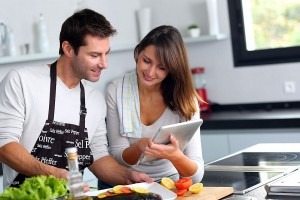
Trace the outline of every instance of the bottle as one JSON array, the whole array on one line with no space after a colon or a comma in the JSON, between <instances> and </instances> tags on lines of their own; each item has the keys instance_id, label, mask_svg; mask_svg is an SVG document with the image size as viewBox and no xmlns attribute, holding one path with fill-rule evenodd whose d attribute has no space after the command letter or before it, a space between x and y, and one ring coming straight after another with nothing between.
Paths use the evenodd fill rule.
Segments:
<instances>
[{"instance_id":1,"label":"bottle","mask_svg":"<svg viewBox=\"0 0 300 200\"><path fill-rule=\"evenodd\" d=\"M16 51L16 47L15 43L14 34L12 30L13 29L8 28L7 30L5 44L5 48L4 55L7 56L16 56L17 52Z\"/></svg>"},{"instance_id":2,"label":"bottle","mask_svg":"<svg viewBox=\"0 0 300 200\"><path fill-rule=\"evenodd\" d=\"M36 49L38 53L44 53L49 51L49 41L47 33L47 27L44 18L43 14L40 14L39 20L38 21L36 25L37 25L36 30L37 31L36 34L37 38L36 39L37 44Z\"/></svg>"},{"instance_id":3,"label":"bottle","mask_svg":"<svg viewBox=\"0 0 300 200\"><path fill-rule=\"evenodd\" d=\"M194 68L190 71L192 71L193 79L193 81L195 89L199 95L202 99L203 100L199 102L200 111L208 111L210 110L210 106L208 102L207 94L206 89L205 71L206 70L202 67L197 67L199 68Z\"/></svg>"},{"instance_id":4,"label":"bottle","mask_svg":"<svg viewBox=\"0 0 300 200\"><path fill-rule=\"evenodd\" d=\"M72 199L84 199L85 195L84 194L84 184L82 174L79 170L78 157L77 152L77 148L75 147L69 147L71 148L67 148L66 150L68 165L69 172L67 178L70 194L69 198Z\"/></svg>"}]
</instances>

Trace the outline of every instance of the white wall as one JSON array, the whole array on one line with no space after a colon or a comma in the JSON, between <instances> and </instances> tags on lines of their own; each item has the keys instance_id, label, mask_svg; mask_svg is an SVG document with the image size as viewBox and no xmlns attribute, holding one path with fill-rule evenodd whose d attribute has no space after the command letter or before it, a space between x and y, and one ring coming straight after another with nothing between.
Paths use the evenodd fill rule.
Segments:
<instances>
[{"instance_id":1,"label":"white wall","mask_svg":"<svg viewBox=\"0 0 300 200\"><path fill-rule=\"evenodd\" d=\"M175 1L167 0L132 0L128 1L118 0L88 0L84 1L66 0L62 1L58 0L29 0L25 1L17 0L3 1L0 8L0 20L3 20L14 29L17 46L28 42L33 45L34 37L32 33L32 25L41 12L44 14L48 27L48 32L51 43L51 49L58 52L58 36L61 24L78 7L77 3L82 2L82 6L87 6L96 10L104 14L118 30L119 34L112 38L112 44L125 44L137 42L137 28L135 15L135 11L142 7L150 7L152 10L152 28L161 24L170 24L175 26L186 36L185 27L191 23L195 23L199 24L203 34L207 34L207 14L205 8L205 0L179 0ZM297 76L300 72L300 63L279 64L250 67L246 67L234 68L233 63L230 36L228 39L221 41L193 44L187 45L190 61L192 67L202 66L206 67L206 74L208 94L211 101L222 104L241 103L295 101L300 100L300 94L299 90L300 80ZM135 67L133 59L132 51L114 52L110 55L109 67L103 74L100 81L96 84L102 91L108 81ZM218 0L218 6L220 27L221 32L230 34L228 17L227 4L227 0ZM283 82L287 80L296 81L296 94L285 94L283 90ZM2 79L9 69L23 64L16 65L0 65L0 79ZM51 62L47 60L43 62Z\"/></svg>"}]
</instances>

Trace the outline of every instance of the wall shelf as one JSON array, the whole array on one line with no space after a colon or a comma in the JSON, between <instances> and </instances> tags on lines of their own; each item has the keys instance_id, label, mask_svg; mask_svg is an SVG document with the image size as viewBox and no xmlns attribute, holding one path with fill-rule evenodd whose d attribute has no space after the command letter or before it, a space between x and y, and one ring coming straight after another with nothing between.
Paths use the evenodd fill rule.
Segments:
<instances>
[{"instance_id":1,"label":"wall shelf","mask_svg":"<svg viewBox=\"0 0 300 200\"><path fill-rule=\"evenodd\" d=\"M58 52L50 52L46 53L39 53L26 55L14 56L8 56L0 57L0 65L9 64L11 64L25 62L37 61L41 60L54 59L58 57L59 56ZM195 38L184 38L184 40L185 44L189 44L206 42L222 40L223 40L229 37L225 34L220 34L216 35L205 35ZM112 45L111 50L112 53L116 52L127 51L132 51L136 45L136 42L135 44L131 43L133 44L119 45Z\"/></svg>"}]
</instances>

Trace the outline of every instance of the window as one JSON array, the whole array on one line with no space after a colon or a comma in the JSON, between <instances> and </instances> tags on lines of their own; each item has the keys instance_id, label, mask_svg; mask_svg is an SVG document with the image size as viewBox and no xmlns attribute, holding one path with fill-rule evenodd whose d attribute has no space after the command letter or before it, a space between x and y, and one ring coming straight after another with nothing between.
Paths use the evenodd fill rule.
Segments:
<instances>
[{"instance_id":1,"label":"window","mask_svg":"<svg viewBox=\"0 0 300 200\"><path fill-rule=\"evenodd\" d=\"M279 63L296 62L300 61L300 0L228 0L228 4L230 24L234 64L236 67Z\"/></svg>"}]
</instances>

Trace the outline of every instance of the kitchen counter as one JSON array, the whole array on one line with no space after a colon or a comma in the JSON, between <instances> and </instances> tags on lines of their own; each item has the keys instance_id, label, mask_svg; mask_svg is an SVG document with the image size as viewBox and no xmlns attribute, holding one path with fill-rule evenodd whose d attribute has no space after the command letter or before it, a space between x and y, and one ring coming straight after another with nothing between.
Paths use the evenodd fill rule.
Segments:
<instances>
[{"instance_id":1,"label":"kitchen counter","mask_svg":"<svg viewBox=\"0 0 300 200\"><path fill-rule=\"evenodd\" d=\"M242 150L238 152L300 152L300 143L261 143ZM281 199L288 200L292 200L299 199L299 197L278 196L268 196L266 191L263 184L263 186L257 188L243 195L234 194L226 197L227 198L223 198L223 200L239 200L261 200L265 199L272 200L283 200Z\"/></svg>"},{"instance_id":2,"label":"kitchen counter","mask_svg":"<svg viewBox=\"0 0 300 200\"><path fill-rule=\"evenodd\" d=\"M201 112L201 118L205 121L201 127L202 130L234 129L256 129L279 128L299 128L300 126L299 119L300 121L300 102L286 102L282 103L273 103L251 104L227 105L223 105L211 104L211 110L206 112Z\"/></svg>"}]
</instances>

